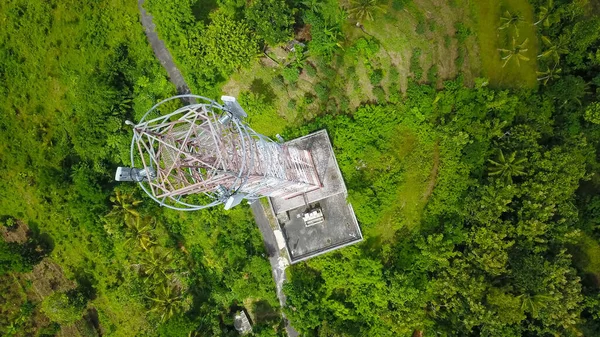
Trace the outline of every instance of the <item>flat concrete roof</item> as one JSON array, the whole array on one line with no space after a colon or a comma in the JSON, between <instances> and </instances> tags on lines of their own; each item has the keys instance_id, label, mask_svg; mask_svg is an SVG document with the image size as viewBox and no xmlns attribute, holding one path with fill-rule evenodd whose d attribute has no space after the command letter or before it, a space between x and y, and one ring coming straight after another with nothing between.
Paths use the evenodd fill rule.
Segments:
<instances>
[{"instance_id":1,"label":"flat concrete roof","mask_svg":"<svg viewBox=\"0 0 600 337\"><path fill-rule=\"evenodd\" d=\"M292 263L300 262L307 259L345 246L362 240L362 234L357 222L351 205L347 203L345 194L338 194L314 203L286 212L289 217L280 215L278 217ZM307 227L302 219L302 215L306 210L315 207L320 207L323 213L324 221L318 224Z\"/></svg>"},{"instance_id":2,"label":"flat concrete roof","mask_svg":"<svg viewBox=\"0 0 600 337\"><path fill-rule=\"evenodd\" d=\"M316 132L287 142L286 141L285 145L293 146L297 148L310 151L314 162L317 169L317 173L322 185L320 189L306 193L307 203L312 203L340 193L346 194L347 192L342 176L333 151L329 137L326 130L320 130ZM273 209L276 214L294 209L305 205L304 195L300 195L290 199L270 198Z\"/></svg>"},{"instance_id":3,"label":"flat concrete roof","mask_svg":"<svg viewBox=\"0 0 600 337\"><path fill-rule=\"evenodd\" d=\"M320 189L286 200L279 198L269 198L271 206L284 237L288 254L292 263L296 263L345 246L362 241L363 237L352 207L346 200L347 190L326 130L321 130L309 135L286 142L285 144L310 151L322 185ZM323 215L323 222L307 227L301 215L312 208L321 208Z\"/></svg>"}]
</instances>

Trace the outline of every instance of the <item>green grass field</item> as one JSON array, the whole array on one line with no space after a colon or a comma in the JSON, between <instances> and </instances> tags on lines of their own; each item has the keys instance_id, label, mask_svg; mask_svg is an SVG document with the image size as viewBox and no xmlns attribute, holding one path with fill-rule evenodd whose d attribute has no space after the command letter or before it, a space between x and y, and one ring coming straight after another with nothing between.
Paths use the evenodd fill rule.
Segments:
<instances>
[{"instance_id":1,"label":"green grass field","mask_svg":"<svg viewBox=\"0 0 600 337\"><path fill-rule=\"evenodd\" d=\"M527 1L517 0L479 0L474 2L478 15L477 33L479 42L482 76L489 78L491 86L504 87L521 87L530 88L535 87L537 82L536 78L537 64L536 59L538 48L538 41L536 33L536 27L532 25L533 21L533 8ZM501 58L499 48L509 49L512 43L513 36L518 45L528 38L527 50L525 55L530 61L522 61L519 67L513 59L503 68L504 62ZM507 9L512 13L520 13L525 20L519 26L519 36L517 37L514 29L509 28L501 30L497 28L502 25L500 18Z\"/></svg>"}]
</instances>

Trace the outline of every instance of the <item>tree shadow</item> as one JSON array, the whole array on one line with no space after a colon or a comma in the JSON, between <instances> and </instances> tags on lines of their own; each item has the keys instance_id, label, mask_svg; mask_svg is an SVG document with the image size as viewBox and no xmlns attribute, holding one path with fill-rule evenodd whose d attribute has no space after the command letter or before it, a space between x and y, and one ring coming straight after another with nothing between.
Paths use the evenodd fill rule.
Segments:
<instances>
[{"instance_id":1,"label":"tree shadow","mask_svg":"<svg viewBox=\"0 0 600 337\"><path fill-rule=\"evenodd\" d=\"M270 84L266 83L263 79L257 78L252 81L250 87L250 91L256 94L260 94L264 97L265 103L270 104L276 99L276 95Z\"/></svg>"},{"instance_id":2,"label":"tree shadow","mask_svg":"<svg viewBox=\"0 0 600 337\"><path fill-rule=\"evenodd\" d=\"M197 0L191 7L193 15L197 20L207 24L209 23L209 14L214 10L218 8L218 4L216 0Z\"/></svg>"},{"instance_id":3,"label":"tree shadow","mask_svg":"<svg viewBox=\"0 0 600 337\"><path fill-rule=\"evenodd\" d=\"M276 322L280 319L280 315L278 311L273 308L266 300L261 300L253 303L253 306L252 310L254 314L255 324L267 323L272 323Z\"/></svg>"}]
</instances>

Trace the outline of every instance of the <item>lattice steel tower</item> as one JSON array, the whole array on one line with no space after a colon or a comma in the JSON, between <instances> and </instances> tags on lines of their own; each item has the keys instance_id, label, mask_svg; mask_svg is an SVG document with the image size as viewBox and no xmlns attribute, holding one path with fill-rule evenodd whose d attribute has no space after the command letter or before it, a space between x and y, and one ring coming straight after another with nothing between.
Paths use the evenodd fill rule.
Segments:
<instances>
[{"instance_id":1,"label":"lattice steel tower","mask_svg":"<svg viewBox=\"0 0 600 337\"><path fill-rule=\"evenodd\" d=\"M252 130L243 120L247 115L235 99L228 96L221 97L222 105L205 97L193 95L179 95L160 102L149 110L137 124L126 122L134 127L131 148L131 158L132 168L118 167L116 175L116 181L138 181L141 187L152 199L169 208L181 210L196 210L224 203L226 210L238 204L244 199L253 200L263 196L289 198L321 188L321 184L310 152L276 142ZM203 103L193 103L161 116L159 111L166 107L165 103L177 99L199 100Z\"/></svg>"}]
</instances>

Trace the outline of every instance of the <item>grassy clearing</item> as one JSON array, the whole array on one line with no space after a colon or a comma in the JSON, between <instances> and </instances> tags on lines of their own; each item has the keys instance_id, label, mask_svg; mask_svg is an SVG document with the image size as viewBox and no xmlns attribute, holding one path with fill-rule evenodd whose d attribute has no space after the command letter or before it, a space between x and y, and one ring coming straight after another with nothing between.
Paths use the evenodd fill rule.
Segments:
<instances>
[{"instance_id":1,"label":"grassy clearing","mask_svg":"<svg viewBox=\"0 0 600 337\"><path fill-rule=\"evenodd\" d=\"M357 28L354 20L348 19L343 28L344 36L341 47L331 63L324 64L310 55L296 83L290 83L282 78L283 69L294 57L279 47L270 48L267 52L271 58L265 56L255 61L252 66L235 73L222 88L224 94L236 96L246 92L250 92L268 97L266 104L275 110L277 115L265 114L253 117L252 124L260 131L273 136L286 126L299 126L321 114L353 111L363 103L389 100L391 95L399 96L405 93L409 77L414 77L415 73L410 64L411 56L416 48L422 51L418 61L420 75L418 79L420 83L434 82L440 89L444 80L451 79L462 73L465 78L465 83L470 84L479 71L476 39L473 35L460 43L456 37L456 25L462 23L473 28L469 13L471 9L467 1L457 0L450 4L440 0L416 0L405 5L390 5L386 13L371 21L362 22L365 30ZM367 59L362 55L358 60L349 51L359 39L374 38L382 48L377 53ZM378 83L373 84L369 77L375 69L384 69L383 79ZM318 92L319 84L327 86L328 92L324 95ZM392 80L389 71L392 67L398 72ZM459 49L470 54L460 57Z\"/></svg>"},{"instance_id":2,"label":"grassy clearing","mask_svg":"<svg viewBox=\"0 0 600 337\"><path fill-rule=\"evenodd\" d=\"M597 287L600 287L600 243L592 237L586 234L583 234L577 246L572 248L572 253L574 257L573 261L577 267L585 273L586 282L593 284Z\"/></svg>"},{"instance_id":3,"label":"grassy clearing","mask_svg":"<svg viewBox=\"0 0 600 337\"><path fill-rule=\"evenodd\" d=\"M479 42L482 72L483 76L489 78L491 85L499 87L524 87L528 88L535 87L537 82L536 78L537 64L536 59L538 48L538 42L535 28L532 24L534 15L532 6L526 1L518 0L504 0L500 1L490 0L481 0L473 2L478 14L478 22L477 29ZM510 48L514 36L518 44L526 39L530 40L527 45L528 50L525 54L530 60L526 62L522 61L520 67L512 60L503 68L504 62L501 58L499 48ZM519 38L513 29L499 30L501 16L507 9L512 13L520 13L525 21L519 25Z\"/></svg>"}]
</instances>

